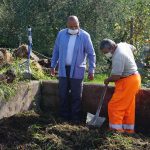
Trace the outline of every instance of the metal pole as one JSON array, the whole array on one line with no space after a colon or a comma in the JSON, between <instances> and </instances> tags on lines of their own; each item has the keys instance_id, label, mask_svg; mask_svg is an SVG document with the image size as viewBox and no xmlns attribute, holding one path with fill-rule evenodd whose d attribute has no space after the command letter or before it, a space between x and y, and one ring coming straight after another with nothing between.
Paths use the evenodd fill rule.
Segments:
<instances>
[{"instance_id":1,"label":"metal pole","mask_svg":"<svg viewBox=\"0 0 150 150\"><path fill-rule=\"evenodd\" d=\"M30 26L28 26L28 72L31 73L30 66L30 58L32 51L32 30Z\"/></svg>"}]
</instances>

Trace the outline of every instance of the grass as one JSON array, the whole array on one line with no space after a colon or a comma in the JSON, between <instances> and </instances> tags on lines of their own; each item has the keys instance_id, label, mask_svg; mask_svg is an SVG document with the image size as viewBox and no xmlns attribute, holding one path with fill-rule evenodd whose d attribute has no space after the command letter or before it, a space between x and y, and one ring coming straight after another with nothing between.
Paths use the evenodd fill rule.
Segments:
<instances>
[{"instance_id":1,"label":"grass","mask_svg":"<svg viewBox=\"0 0 150 150\"><path fill-rule=\"evenodd\" d=\"M0 96L3 100L4 99L8 100L11 96L15 95L16 87L19 83L21 81L22 81L26 82L30 80L25 80L22 75L21 72L21 70L19 66L20 62L20 60L15 60L12 65L8 67L4 67L0 69L0 73L4 73L7 69L14 69L16 73L17 77L14 82L13 84L8 84L5 82L0 83ZM46 74L46 72L38 70L35 66L35 65L31 63L30 66L32 72L32 76L34 79L35 80L57 80L57 77L52 77L54 78L50 77L50 75L48 71ZM84 77L84 81L85 83L89 83L104 84L104 80L108 77L108 75L103 73L99 74L95 74L94 80L91 81L87 79L88 74L86 73ZM147 80L147 82L145 77L142 81L143 81L143 86L148 87L149 87L148 81L150 80ZM109 85L114 85L114 83L110 83Z\"/></svg>"},{"instance_id":2,"label":"grass","mask_svg":"<svg viewBox=\"0 0 150 150\"><path fill-rule=\"evenodd\" d=\"M22 73L21 74L22 69L25 69L25 65L24 68L20 68L19 65L21 63L20 60L15 60L11 65L4 67L0 68L0 74L4 73L9 69L13 69L15 71L16 77L14 81L12 82L14 83L9 83L9 84L5 81L0 82L0 97L1 99L6 101L10 99L9 98L15 95L17 87L20 81L23 82L29 82L29 80L23 78ZM36 69L34 65L33 66L31 62L30 68L31 66L32 73L35 80L51 80L51 77L47 75L47 74ZM26 60L21 60L24 61Z\"/></svg>"},{"instance_id":3,"label":"grass","mask_svg":"<svg viewBox=\"0 0 150 150\"><path fill-rule=\"evenodd\" d=\"M30 80L25 80L22 75L21 72L22 71L20 67L19 68L20 60L16 60L14 61L13 61L12 65L8 67L4 67L0 69L0 73L4 73L7 69L11 69L15 70L16 76L17 76L15 80L12 84L8 84L5 82L0 83L0 96L2 100L7 100L5 101L9 100L9 98L15 95L16 91L16 89L20 81L24 82L28 82ZM47 73L43 71L38 70L34 65L34 64L31 63L30 66L32 72L32 76L34 79L35 80L57 80L57 78L55 77L50 77L49 72ZM85 82L92 83L103 84L105 78L106 80L107 76L106 74L95 74L94 80L90 81L89 79L88 81L87 74L85 74L84 81ZM110 85L113 85L111 82ZM25 69L24 67L23 69Z\"/></svg>"},{"instance_id":4,"label":"grass","mask_svg":"<svg viewBox=\"0 0 150 150\"><path fill-rule=\"evenodd\" d=\"M13 83L9 83L9 84L5 81L0 82L0 96L2 100L6 100L7 101L8 99L16 94L16 90L19 82L22 77L21 76L19 69L18 60L14 61L11 65L4 67L3 66L0 70L0 74L4 73L7 71L5 70L11 69L15 71L16 77L16 78Z\"/></svg>"},{"instance_id":5,"label":"grass","mask_svg":"<svg viewBox=\"0 0 150 150\"><path fill-rule=\"evenodd\" d=\"M93 83L100 84L104 84L104 80L109 77L107 76L109 75L107 75L103 73L99 74L95 74L94 78L95 79L90 81L89 79L88 81L87 74L85 75L84 82L87 83ZM114 85L114 83L110 82L109 85Z\"/></svg>"},{"instance_id":6,"label":"grass","mask_svg":"<svg viewBox=\"0 0 150 150\"><path fill-rule=\"evenodd\" d=\"M3 100L8 101L10 97L14 96L16 93L17 87L17 83L14 82L14 83L10 85L11 84L7 84L5 81L3 84L0 84L0 98Z\"/></svg>"},{"instance_id":7,"label":"grass","mask_svg":"<svg viewBox=\"0 0 150 150\"><path fill-rule=\"evenodd\" d=\"M92 81L88 80L87 75L86 73L84 80L84 82L95 83L103 84L105 79L107 78L107 75L105 74L95 74L94 79L95 80L90 80Z\"/></svg>"}]
</instances>

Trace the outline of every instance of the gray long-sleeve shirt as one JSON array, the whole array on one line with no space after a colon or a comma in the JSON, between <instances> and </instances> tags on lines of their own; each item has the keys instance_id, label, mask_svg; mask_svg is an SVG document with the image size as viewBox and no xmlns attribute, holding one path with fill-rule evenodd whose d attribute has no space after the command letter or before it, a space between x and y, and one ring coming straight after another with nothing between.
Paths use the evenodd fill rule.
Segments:
<instances>
[{"instance_id":1,"label":"gray long-sleeve shirt","mask_svg":"<svg viewBox=\"0 0 150 150\"><path fill-rule=\"evenodd\" d=\"M120 42L122 43L117 44L117 47L113 55L112 60L112 69L111 74L114 75L120 75L124 77L128 76L137 72L137 66L135 62L132 50L132 45L126 43Z\"/></svg>"}]
</instances>

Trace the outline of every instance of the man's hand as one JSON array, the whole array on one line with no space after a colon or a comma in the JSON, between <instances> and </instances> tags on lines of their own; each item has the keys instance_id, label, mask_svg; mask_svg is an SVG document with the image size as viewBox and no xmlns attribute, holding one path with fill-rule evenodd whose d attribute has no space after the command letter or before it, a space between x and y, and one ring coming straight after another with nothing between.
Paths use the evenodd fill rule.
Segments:
<instances>
[{"instance_id":1,"label":"man's hand","mask_svg":"<svg viewBox=\"0 0 150 150\"><path fill-rule=\"evenodd\" d=\"M118 81L121 77L121 75L111 75L110 77L104 80L104 84L107 85L110 83L108 82L114 82Z\"/></svg>"},{"instance_id":2,"label":"man's hand","mask_svg":"<svg viewBox=\"0 0 150 150\"><path fill-rule=\"evenodd\" d=\"M55 75L55 68L51 68L50 73L50 74L53 78Z\"/></svg>"},{"instance_id":3,"label":"man's hand","mask_svg":"<svg viewBox=\"0 0 150 150\"><path fill-rule=\"evenodd\" d=\"M94 73L89 73L88 75L88 79L91 80L95 79L94 78Z\"/></svg>"},{"instance_id":4,"label":"man's hand","mask_svg":"<svg viewBox=\"0 0 150 150\"><path fill-rule=\"evenodd\" d=\"M109 84L109 78L108 78L104 80L104 84L107 85Z\"/></svg>"}]
</instances>

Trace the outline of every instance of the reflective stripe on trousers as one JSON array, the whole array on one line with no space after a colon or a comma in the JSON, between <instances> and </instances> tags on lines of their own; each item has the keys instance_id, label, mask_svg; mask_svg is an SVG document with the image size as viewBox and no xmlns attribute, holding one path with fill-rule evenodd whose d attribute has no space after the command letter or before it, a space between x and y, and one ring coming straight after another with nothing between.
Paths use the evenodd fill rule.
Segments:
<instances>
[{"instance_id":1,"label":"reflective stripe on trousers","mask_svg":"<svg viewBox=\"0 0 150 150\"><path fill-rule=\"evenodd\" d=\"M110 122L109 127L112 129L117 129L115 130L125 129L126 131L126 129L130 130L134 130L134 125L124 124L111 124Z\"/></svg>"}]
</instances>

